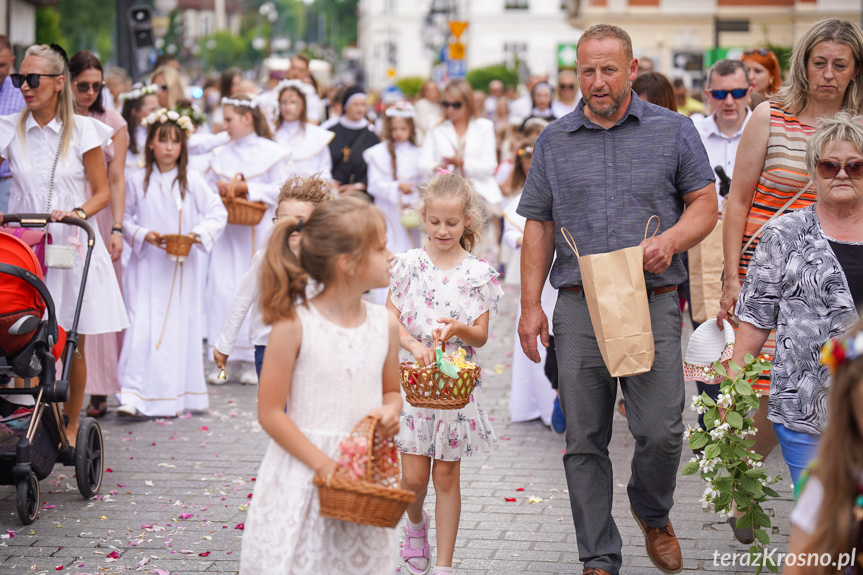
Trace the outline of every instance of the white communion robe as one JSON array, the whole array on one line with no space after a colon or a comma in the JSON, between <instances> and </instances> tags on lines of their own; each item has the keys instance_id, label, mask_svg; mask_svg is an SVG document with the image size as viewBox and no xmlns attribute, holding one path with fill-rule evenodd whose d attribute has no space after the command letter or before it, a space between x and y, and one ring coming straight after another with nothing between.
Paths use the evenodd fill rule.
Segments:
<instances>
[{"instance_id":1,"label":"white communion robe","mask_svg":"<svg viewBox=\"0 0 863 575\"><path fill-rule=\"evenodd\" d=\"M332 158L328 145L335 135L330 131L310 123L306 123L304 129L300 130L300 121L294 122L283 122L275 133L276 141L291 152L291 157L289 163L289 170L292 176L315 176L327 181L332 180Z\"/></svg>"},{"instance_id":2,"label":"white communion robe","mask_svg":"<svg viewBox=\"0 0 863 575\"><path fill-rule=\"evenodd\" d=\"M511 422L529 421L540 417L546 425L550 425L554 399L558 396L545 374L544 368L546 357L546 349L541 344L537 345L541 361L536 365L523 353L517 332L514 339L511 390L509 407ZM523 237L526 218L515 213L522 195L520 194L511 200L504 211L504 225L503 242L514 250L513 262L518 262L522 248L517 246L517 240ZM541 305L549 320L549 333L553 336L551 320L558 293L546 279L541 295ZM512 273L519 273L511 264L506 271L508 276ZM517 319L522 314L520 305L517 312Z\"/></svg>"},{"instance_id":3,"label":"white communion robe","mask_svg":"<svg viewBox=\"0 0 863 575\"><path fill-rule=\"evenodd\" d=\"M216 241L210 256L205 292L208 351L210 357L219 337L241 279L251 265L255 251L264 247L273 226L272 222L280 189L291 174L289 170L290 151L273 141L259 137L254 133L239 140L235 140L216 150L206 177L213 189L217 190L217 181L230 181L234 175L242 173L248 185L248 199L252 201L263 201L269 208L258 225L252 226L228 224L222 236ZM239 333L231 361L254 362L254 347L248 337L249 329L246 321Z\"/></svg>"},{"instance_id":4,"label":"white communion robe","mask_svg":"<svg viewBox=\"0 0 863 575\"><path fill-rule=\"evenodd\" d=\"M183 198L176 180L177 168L163 174L156 167L151 174L148 189L144 189L145 169L134 171L126 180L125 234L131 253L124 275L126 303L131 325L126 332L119 363L119 378L122 386L120 403L133 405L140 413L150 416L173 416L185 410L205 410L209 405L200 346L203 336L203 303L198 275L202 268L195 263L198 258L205 257L224 230L227 222L227 213L219 197L197 171L187 171L188 188ZM188 258L178 265L163 250L143 240L150 229L160 234L197 233L202 243L193 245Z\"/></svg>"},{"instance_id":5,"label":"white communion robe","mask_svg":"<svg viewBox=\"0 0 863 575\"><path fill-rule=\"evenodd\" d=\"M368 166L368 192L375 200L375 205L385 214L387 229L387 247L394 255L420 246L420 234L417 228L409 230L402 225L400 219L403 206L413 206L417 200L417 187L421 175L418 165L421 149L409 142L396 143L394 147L396 158L397 179L393 174L392 159L388 147L388 142L382 142L369 148L363 152L363 158ZM412 194L404 194L398 189L399 182L410 182L414 188Z\"/></svg>"}]
</instances>

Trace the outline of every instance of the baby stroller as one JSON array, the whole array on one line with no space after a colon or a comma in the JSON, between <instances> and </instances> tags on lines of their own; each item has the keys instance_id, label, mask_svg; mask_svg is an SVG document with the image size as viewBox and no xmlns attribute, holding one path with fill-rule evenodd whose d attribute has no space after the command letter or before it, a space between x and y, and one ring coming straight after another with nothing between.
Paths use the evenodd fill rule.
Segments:
<instances>
[{"instance_id":1,"label":"baby stroller","mask_svg":"<svg viewBox=\"0 0 863 575\"><path fill-rule=\"evenodd\" d=\"M42 268L35 254L26 243L13 235L0 232L0 485L17 485L17 509L20 520L25 524L33 523L40 507L39 481L49 475L58 460L68 467L74 465L79 492L86 498L92 497L100 488L103 470L102 462L103 444L101 429L93 418L81 418L74 448L69 444L60 403L68 401L70 368L78 341L77 329L94 241L94 232L88 224L77 218L67 217L59 223L81 227L88 235L84 270L71 330L66 333L58 325L53 300L43 281ZM48 214L4 214L3 223L16 223L22 228L43 228L49 221ZM38 380L36 387L12 388L12 377ZM63 363L61 378L57 379L55 362L62 355Z\"/></svg>"}]
</instances>

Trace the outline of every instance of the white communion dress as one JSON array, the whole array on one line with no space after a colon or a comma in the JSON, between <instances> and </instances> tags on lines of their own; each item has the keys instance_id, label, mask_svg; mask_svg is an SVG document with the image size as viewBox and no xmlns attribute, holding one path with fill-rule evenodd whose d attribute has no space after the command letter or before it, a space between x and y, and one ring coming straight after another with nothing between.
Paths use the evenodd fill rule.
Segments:
<instances>
[{"instance_id":1,"label":"white communion dress","mask_svg":"<svg viewBox=\"0 0 863 575\"><path fill-rule=\"evenodd\" d=\"M540 417L546 425L550 425L554 401L557 395L545 373L546 348L541 345L537 346L540 357L540 363L534 363L523 353L517 332L514 339L511 390L509 406L510 417L513 422L529 421ZM507 268L507 277L511 274L520 276L519 271L521 248L517 246L517 240L523 237L526 218L516 213L521 196L520 194L511 200L504 211L504 228L503 241L514 251L511 263ZM541 303L543 310L549 319L549 333L553 336L551 319L558 294L547 279L541 293ZM522 314L520 305L517 312L517 319Z\"/></svg>"},{"instance_id":2,"label":"white communion dress","mask_svg":"<svg viewBox=\"0 0 863 575\"><path fill-rule=\"evenodd\" d=\"M211 253L205 291L205 300L207 307L207 324L208 356L212 356L213 348L220 334L240 281L251 265L254 253L265 246L273 225L272 220L275 214L275 206L281 186L289 176L288 165L291 153L281 145L253 134L232 142L217 149L206 176L213 189L217 191L217 181L229 181L237 174L243 174L248 186L248 199L252 201L263 201L269 208L259 223L254 226L228 224L222 236L216 241ZM254 348L248 338L249 329L247 322L240 331L231 361L254 362Z\"/></svg>"},{"instance_id":3,"label":"white communion dress","mask_svg":"<svg viewBox=\"0 0 863 575\"><path fill-rule=\"evenodd\" d=\"M375 204L385 215L387 227L388 249L395 254L403 252L420 246L420 234L418 228L408 230L401 223L401 215L403 208L412 206L417 200L416 188L421 176L418 166L420 154L420 148L408 142L396 143L394 147L398 176L393 175L393 164L388 142L382 142L364 151L363 157L368 165L368 192L375 200ZM412 194L403 194L399 187L399 182L410 182L414 187Z\"/></svg>"},{"instance_id":4,"label":"white communion dress","mask_svg":"<svg viewBox=\"0 0 863 575\"><path fill-rule=\"evenodd\" d=\"M288 453L274 441L270 441L257 475L243 535L240 571L241 575L322 575L326 574L387 575L395 572L394 558L398 552L394 529L368 526L321 517L317 488L312 483L314 471ZM286 413L309 440L330 457L338 460L340 443L363 417L382 403L382 372L389 346L387 309L365 302L366 318L363 324L355 328L344 328L325 319L311 300L310 304L297 306L297 314L302 327L302 341L293 372ZM280 353L277 342L269 341L268 353Z\"/></svg>"},{"instance_id":5,"label":"white communion dress","mask_svg":"<svg viewBox=\"0 0 863 575\"><path fill-rule=\"evenodd\" d=\"M65 155L57 163L53 188L48 206L51 173L64 127L56 117L42 128L30 114L25 123L26 141L22 141L18 128L20 113L0 117L0 156L10 162L12 181L8 211L12 213L44 213L59 209L68 211L81 206L89 199L87 174L83 161L84 153L108 144L113 133L112 128L92 118L76 115L71 142ZM114 268L95 219L89 219L87 223L94 229L95 241L84 293L78 330L82 334L100 334L120 331L128 326L128 319ZM83 274L87 242L87 234L78 227L62 224L49 224L48 229L54 245L75 246L75 257L72 269L49 269L44 281L54 301L59 324L66 329L71 329Z\"/></svg>"},{"instance_id":6,"label":"white communion dress","mask_svg":"<svg viewBox=\"0 0 863 575\"><path fill-rule=\"evenodd\" d=\"M131 254L124 275L124 286L130 326L125 335L119 365L122 404L132 405L142 414L150 416L173 416L185 410L204 410L209 406L200 346L203 336L203 307L198 276L203 268L196 263L199 258L205 257L226 226L227 213L220 199L198 172L187 172L188 189L181 196L176 168L163 174L155 168L150 176L148 188L144 188L145 169L136 170L127 179L124 227ZM168 258L166 251L144 241L146 234L151 230L161 234L198 233L201 243L193 245L188 257L182 263Z\"/></svg>"},{"instance_id":7,"label":"white communion dress","mask_svg":"<svg viewBox=\"0 0 863 575\"><path fill-rule=\"evenodd\" d=\"M299 121L293 122L283 122L275 133L276 141L291 152L288 169L292 176L316 176L326 181L331 180L332 157L328 145L335 135L330 131L310 123L306 123L302 130Z\"/></svg>"}]
</instances>

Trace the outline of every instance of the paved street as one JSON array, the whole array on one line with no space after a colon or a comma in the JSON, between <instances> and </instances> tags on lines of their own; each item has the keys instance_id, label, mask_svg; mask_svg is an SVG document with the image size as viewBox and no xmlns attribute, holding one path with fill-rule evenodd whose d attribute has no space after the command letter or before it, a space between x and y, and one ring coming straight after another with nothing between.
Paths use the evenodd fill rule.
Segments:
<instances>
[{"instance_id":1,"label":"paved street","mask_svg":"<svg viewBox=\"0 0 863 575\"><path fill-rule=\"evenodd\" d=\"M112 412L101 421L106 444L106 474L100 494L94 501L84 501L76 489L73 469L56 466L54 474L41 483L43 508L36 523L22 527L17 518L13 488L0 487L0 574L61 573L72 575L136 572L164 575L176 573L235 573L238 569L242 528L255 476L267 439L255 421L255 388L233 384L211 388L211 412L207 415L165 420L130 421L117 419ZM463 511L455 564L457 572L465 575L541 573L580 574L575 533L572 524L561 460L565 440L538 422L513 424L508 421L508 401L517 291L509 288L499 316L492 320L490 342L480 353L489 410L500 442L494 452L466 459L462 471ZM680 478L672 520L683 549L685 572L751 573L713 564L714 552L746 551L732 539L730 528L715 515L703 513L698 501L704 486L698 477ZM610 448L615 473L614 515L624 541L624 574L659 574L646 556L643 536L630 514L625 487L633 444L623 417L616 413L614 435ZM782 498L766 508L776 524L771 537L780 552L786 546L792 497L788 479L779 488ZM769 474L788 475L777 450L767 464ZM695 413L686 410L686 422L695 425ZM694 385L688 384L687 398L694 393ZM431 496L426 509L434 510ZM683 463L691 454L684 449ZM531 497L543 499L529 504Z\"/></svg>"}]
</instances>

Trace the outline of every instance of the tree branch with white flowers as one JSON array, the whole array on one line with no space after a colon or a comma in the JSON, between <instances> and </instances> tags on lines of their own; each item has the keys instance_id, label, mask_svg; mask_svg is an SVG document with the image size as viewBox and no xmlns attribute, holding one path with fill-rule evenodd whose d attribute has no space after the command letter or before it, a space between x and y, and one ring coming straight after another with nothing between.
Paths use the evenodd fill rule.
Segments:
<instances>
[{"instance_id":1,"label":"tree branch with white flowers","mask_svg":"<svg viewBox=\"0 0 863 575\"><path fill-rule=\"evenodd\" d=\"M759 407L760 392L753 389L751 383L772 366L764 356L756 358L748 353L745 358L746 365L742 368L732 361L729 365L730 374L718 360L713 366L720 377L720 394L715 402L706 393L692 397L691 409L704 416L705 429L687 427L684 433L692 450L703 450L688 462L682 470L682 475L692 475L698 472L707 485L700 500L705 511L712 509L723 519L734 516L734 508L742 514L736 521L736 528L753 527L755 542L750 548L751 565L757 566L757 574L765 567L777 573L777 565L764 551L770 540L767 530L771 527L771 519L763 510L762 503L780 495L769 486L779 481L780 477L768 477L761 461L762 456L752 450L756 440L746 438L756 434L757 430L748 412Z\"/></svg>"}]
</instances>

